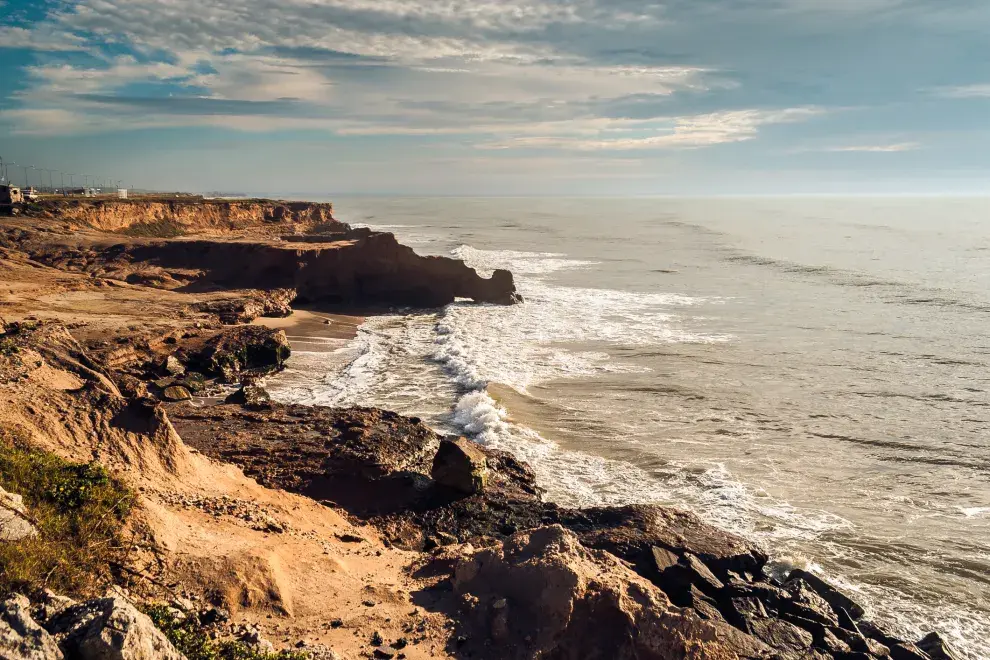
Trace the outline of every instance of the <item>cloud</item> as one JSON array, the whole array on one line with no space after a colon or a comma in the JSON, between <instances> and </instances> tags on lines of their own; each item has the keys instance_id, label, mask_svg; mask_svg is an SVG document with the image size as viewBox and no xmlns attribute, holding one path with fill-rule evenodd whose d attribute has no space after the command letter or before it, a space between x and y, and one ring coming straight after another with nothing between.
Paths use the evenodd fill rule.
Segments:
<instances>
[{"instance_id":1,"label":"cloud","mask_svg":"<svg viewBox=\"0 0 990 660\"><path fill-rule=\"evenodd\" d=\"M86 40L78 35L55 29L51 26L42 25L32 29L16 26L0 26L0 49L26 49L35 51L62 52L81 51L86 49ZM4 5L0 3L0 9Z\"/></svg>"},{"instance_id":2,"label":"cloud","mask_svg":"<svg viewBox=\"0 0 990 660\"><path fill-rule=\"evenodd\" d=\"M875 153L892 153L916 150L921 147L920 143L914 142L905 142L901 143L876 145L857 145L834 147L826 149L826 151L835 152L852 152Z\"/></svg>"},{"instance_id":3,"label":"cloud","mask_svg":"<svg viewBox=\"0 0 990 660\"><path fill-rule=\"evenodd\" d=\"M969 85L945 88L938 90L939 95L948 98L964 99L975 98L990 98L990 82L983 84L973 84Z\"/></svg>"},{"instance_id":4,"label":"cloud","mask_svg":"<svg viewBox=\"0 0 990 660\"><path fill-rule=\"evenodd\" d=\"M763 125L798 122L822 114L822 110L815 108L790 108L779 110L741 110L671 118L660 123L656 120L638 121L615 121L598 136L591 139L571 135L522 137L484 145L488 148L506 149L511 148L554 148L584 151L699 148L754 139ZM630 132L638 133L630 136L622 134Z\"/></svg>"}]
</instances>

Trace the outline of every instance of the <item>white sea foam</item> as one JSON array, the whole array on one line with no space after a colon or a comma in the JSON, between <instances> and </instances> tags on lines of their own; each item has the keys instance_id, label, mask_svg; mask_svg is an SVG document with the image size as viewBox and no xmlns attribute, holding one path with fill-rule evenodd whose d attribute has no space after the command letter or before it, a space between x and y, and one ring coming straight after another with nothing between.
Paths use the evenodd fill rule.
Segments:
<instances>
[{"instance_id":1,"label":"white sea foam","mask_svg":"<svg viewBox=\"0 0 990 660\"><path fill-rule=\"evenodd\" d=\"M969 518L978 517L982 517L990 515L990 507L957 507L958 511L965 517Z\"/></svg>"}]
</instances>

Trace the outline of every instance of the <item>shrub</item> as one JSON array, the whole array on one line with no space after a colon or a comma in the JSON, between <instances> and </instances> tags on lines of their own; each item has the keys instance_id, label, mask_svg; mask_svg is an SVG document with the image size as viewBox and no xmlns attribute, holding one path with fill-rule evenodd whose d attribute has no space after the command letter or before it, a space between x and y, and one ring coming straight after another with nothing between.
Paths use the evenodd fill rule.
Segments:
<instances>
[{"instance_id":1,"label":"shrub","mask_svg":"<svg viewBox=\"0 0 990 660\"><path fill-rule=\"evenodd\" d=\"M309 654L292 651L281 651L272 653L258 650L244 642L232 641L212 641L194 617L179 618L167 606L152 606L145 610L157 627L162 630L174 646L190 660L309 660Z\"/></svg>"},{"instance_id":2,"label":"shrub","mask_svg":"<svg viewBox=\"0 0 990 660\"><path fill-rule=\"evenodd\" d=\"M29 593L46 588L62 593L83 596L94 594L111 579L111 566L119 565L125 557L127 550L121 538L121 532L134 501L133 492L95 463L82 464L66 461L53 454L32 448L9 431L0 430L0 487L23 496L28 515L40 533L34 538L0 544L0 593L16 591Z\"/></svg>"},{"instance_id":3,"label":"shrub","mask_svg":"<svg viewBox=\"0 0 990 660\"><path fill-rule=\"evenodd\" d=\"M19 348L16 342L11 338L8 337L4 338L0 338L0 355L11 356L19 352Z\"/></svg>"}]
</instances>

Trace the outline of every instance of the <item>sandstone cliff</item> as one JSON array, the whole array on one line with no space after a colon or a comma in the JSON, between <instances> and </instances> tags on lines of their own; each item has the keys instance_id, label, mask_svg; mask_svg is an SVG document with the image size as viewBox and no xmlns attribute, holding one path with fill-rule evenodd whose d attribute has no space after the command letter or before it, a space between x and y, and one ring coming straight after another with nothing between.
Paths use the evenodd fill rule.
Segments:
<instances>
[{"instance_id":1,"label":"sandstone cliff","mask_svg":"<svg viewBox=\"0 0 990 660\"><path fill-rule=\"evenodd\" d=\"M314 226L323 223L334 223L332 203L293 202L272 200L207 200L190 196L189 198L138 198L129 200L103 199L48 199L33 205L27 210L32 214L103 231L119 231L135 225L146 225L167 222L191 231L227 231L270 224Z\"/></svg>"}]
</instances>

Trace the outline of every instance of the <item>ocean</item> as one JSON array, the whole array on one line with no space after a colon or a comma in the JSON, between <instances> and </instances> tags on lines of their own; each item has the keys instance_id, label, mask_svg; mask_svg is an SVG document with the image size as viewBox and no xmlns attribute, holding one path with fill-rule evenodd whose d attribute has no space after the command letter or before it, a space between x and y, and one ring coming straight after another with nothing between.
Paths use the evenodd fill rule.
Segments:
<instances>
[{"instance_id":1,"label":"ocean","mask_svg":"<svg viewBox=\"0 0 990 660\"><path fill-rule=\"evenodd\" d=\"M654 502L686 508L717 525L759 542L780 564L818 571L864 603L872 616L910 640L937 629L971 660L990 656L990 199L912 198L568 199L334 198L338 219L394 233L420 253L459 257L485 274L498 267L511 270L526 304L505 308L458 302L441 311L372 316L355 339L334 354L300 351L269 385L277 400L307 404L379 406L422 417L438 429L512 452L532 465L551 499L570 506Z\"/></svg>"}]
</instances>

